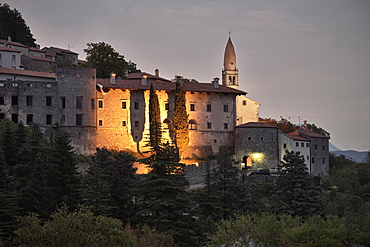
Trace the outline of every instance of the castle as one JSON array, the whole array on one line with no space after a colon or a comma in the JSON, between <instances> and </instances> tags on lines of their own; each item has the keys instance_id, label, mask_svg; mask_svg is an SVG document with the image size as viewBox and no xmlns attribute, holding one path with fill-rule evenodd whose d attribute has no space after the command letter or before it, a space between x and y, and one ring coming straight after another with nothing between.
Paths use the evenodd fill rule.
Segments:
<instances>
[{"instance_id":1,"label":"castle","mask_svg":"<svg viewBox=\"0 0 370 247\"><path fill-rule=\"evenodd\" d=\"M78 153L85 154L95 153L95 147L105 147L117 150L131 150L137 152L147 151L147 139L149 135L149 121L148 111L150 86L153 85L159 99L163 134L163 138L170 140L173 135L173 115L175 82L161 77L158 68L153 74L145 73L137 73L129 74L126 79L116 78L114 73L107 79L96 78L95 69L78 67L78 54L64 49L53 47L40 49L28 48L16 42L2 40L0 46L0 118L9 118L15 122L21 121L27 125L33 122L38 123L45 132L57 127L70 134L73 145ZM217 77L208 83L196 83L183 81L181 77L177 77L186 93L186 106L189 117L189 145L183 156L189 158L204 157L217 154L223 149L232 149L235 153L235 158L241 162L241 168L275 168L283 156L285 149L299 151L303 154L310 172L314 174L326 174L328 170L328 138L315 133L302 126L297 129L295 134L287 135L280 132L273 126L259 122L259 103L246 97L246 92L239 90L239 77L236 62L236 53L230 36L225 49L221 85ZM64 59L75 67L56 68L56 73L48 73L58 59Z\"/></svg>"}]
</instances>

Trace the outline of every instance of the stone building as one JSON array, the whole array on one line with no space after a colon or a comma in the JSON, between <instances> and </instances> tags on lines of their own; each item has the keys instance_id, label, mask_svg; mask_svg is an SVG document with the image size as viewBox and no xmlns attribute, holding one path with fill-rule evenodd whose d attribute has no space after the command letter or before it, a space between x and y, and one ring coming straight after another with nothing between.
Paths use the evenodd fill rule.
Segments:
<instances>
[{"instance_id":1,"label":"stone building","mask_svg":"<svg viewBox=\"0 0 370 247\"><path fill-rule=\"evenodd\" d=\"M96 78L95 69L79 67L58 68L56 73L40 72L48 68L34 62L40 60L47 62L63 59L75 66L78 61L78 54L68 50L52 47L41 50L24 46L15 42L0 41L0 58L5 58L7 52L18 54L16 58L24 55L24 61L30 61L26 71L19 58L16 62L19 66L15 68L0 68L0 118L8 118L15 122L21 121L27 125L35 121L47 134L53 128L58 128L69 133L76 151L82 154L92 154L96 147L105 147L118 150L146 151L149 134L149 87L153 85L159 99L163 134L165 140L173 140L173 115L175 82L159 76L159 69L153 75L148 73L137 73L129 74L126 79L115 78L114 72L109 80ZM186 106L189 117L189 146L184 154L184 158L195 158L218 154L223 149L234 150L236 159L245 167L256 168L274 168L280 161L285 149L299 151L305 155L310 172L314 174L326 174L328 170L328 138L312 132L302 126L290 135L281 134L274 126L259 122L259 103L246 97L246 92L239 90L239 72L236 66L236 52L230 37L229 38L225 50L221 85L217 77L208 83L186 82L181 83L183 89L186 93Z\"/></svg>"},{"instance_id":2,"label":"stone building","mask_svg":"<svg viewBox=\"0 0 370 247\"><path fill-rule=\"evenodd\" d=\"M267 123L259 122L251 122L236 126L235 131L235 154L236 160L241 162L242 168L256 169L261 168L275 168L279 163L278 135L278 128Z\"/></svg>"}]
</instances>

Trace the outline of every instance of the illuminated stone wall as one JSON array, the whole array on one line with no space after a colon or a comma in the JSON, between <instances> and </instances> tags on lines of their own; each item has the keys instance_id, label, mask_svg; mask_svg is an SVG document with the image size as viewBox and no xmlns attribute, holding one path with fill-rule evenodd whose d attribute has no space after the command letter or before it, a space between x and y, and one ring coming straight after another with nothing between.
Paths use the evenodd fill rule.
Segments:
<instances>
[{"instance_id":1,"label":"illuminated stone wall","mask_svg":"<svg viewBox=\"0 0 370 247\"><path fill-rule=\"evenodd\" d=\"M278 145L278 132L277 128L237 127L235 130L235 136L237 137L235 141L235 154L236 160L242 162L244 157L252 157L252 169L265 168L276 168L279 162Z\"/></svg>"},{"instance_id":2,"label":"illuminated stone wall","mask_svg":"<svg viewBox=\"0 0 370 247\"><path fill-rule=\"evenodd\" d=\"M133 90L111 89L109 91L98 92L97 99L97 146L120 150L128 149L138 152L143 152L148 150L147 144L149 136L149 90ZM233 132L235 124L235 95L222 93L186 92L187 101L186 106L190 119L195 121L194 129L189 131L189 135L190 141L184 157L204 157L208 155L218 154L221 149L232 149L234 137ZM160 108L163 134L163 141L170 141L173 136L173 119L174 91L157 90ZM190 104L194 104L194 111L191 111ZM207 112L207 104L212 106L208 110ZM228 106L225 112L224 105Z\"/></svg>"}]
</instances>

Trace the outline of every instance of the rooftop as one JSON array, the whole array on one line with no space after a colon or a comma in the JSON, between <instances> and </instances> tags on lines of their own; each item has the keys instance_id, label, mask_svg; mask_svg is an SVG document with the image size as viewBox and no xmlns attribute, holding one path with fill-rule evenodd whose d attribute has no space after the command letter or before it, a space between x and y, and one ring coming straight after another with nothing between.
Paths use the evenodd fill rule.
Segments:
<instances>
[{"instance_id":1,"label":"rooftop","mask_svg":"<svg viewBox=\"0 0 370 247\"><path fill-rule=\"evenodd\" d=\"M236 128L273 128L277 129L277 127L263 122L250 122L236 126Z\"/></svg>"},{"instance_id":2,"label":"rooftop","mask_svg":"<svg viewBox=\"0 0 370 247\"><path fill-rule=\"evenodd\" d=\"M0 74L4 74L19 75L30 76L35 77L39 77L55 79L55 73L51 73L34 71L17 69L4 68L0 68Z\"/></svg>"},{"instance_id":3,"label":"rooftop","mask_svg":"<svg viewBox=\"0 0 370 247\"><path fill-rule=\"evenodd\" d=\"M176 83L168 80L164 79L164 81L160 80L147 80L147 85L142 85L142 79L116 79L115 84L111 84L109 79L97 79L97 83L101 85L105 88L120 89L145 90L149 90L152 83L155 90L166 90L173 91L176 87ZM216 89L212 83L185 83L185 82L181 84L184 91L188 91L197 92L222 93L230 93L239 95L243 95L247 94L246 92L221 85ZM153 76L152 79L159 78L154 76Z\"/></svg>"}]
</instances>

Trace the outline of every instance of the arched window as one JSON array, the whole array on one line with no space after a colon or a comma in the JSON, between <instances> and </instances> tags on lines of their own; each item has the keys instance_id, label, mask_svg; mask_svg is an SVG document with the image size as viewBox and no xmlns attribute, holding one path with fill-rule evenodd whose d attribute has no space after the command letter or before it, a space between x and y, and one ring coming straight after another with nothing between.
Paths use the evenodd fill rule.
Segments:
<instances>
[{"instance_id":1,"label":"arched window","mask_svg":"<svg viewBox=\"0 0 370 247\"><path fill-rule=\"evenodd\" d=\"M232 82L232 76L229 76L229 81Z\"/></svg>"},{"instance_id":2,"label":"arched window","mask_svg":"<svg viewBox=\"0 0 370 247\"><path fill-rule=\"evenodd\" d=\"M197 130L197 124L195 120L191 119L190 121L189 119L189 130Z\"/></svg>"},{"instance_id":3,"label":"arched window","mask_svg":"<svg viewBox=\"0 0 370 247\"><path fill-rule=\"evenodd\" d=\"M235 82L236 78L237 77L233 76L233 82Z\"/></svg>"},{"instance_id":4,"label":"arched window","mask_svg":"<svg viewBox=\"0 0 370 247\"><path fill-rule=\"evenodd\" d=\"M252 166L252 158L249 156L244 156L242 159L242 163L244 163L245 168L251 168Z\"/></svg>"},{"instance_id":5,"label":"arched window","mask_svg":"<svg viewBox=\"0 0 370 247\"><path fill-rule=\"evenodd\" d=\"M163 123L165 124L164 127L165 125L165 129L170 129L170 126L172 122L169 118L165 118L167 119L164 119Z\"/></svg>"}]
</instances>

